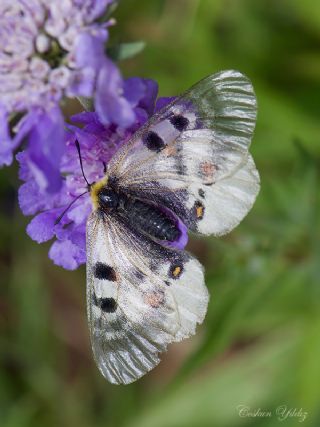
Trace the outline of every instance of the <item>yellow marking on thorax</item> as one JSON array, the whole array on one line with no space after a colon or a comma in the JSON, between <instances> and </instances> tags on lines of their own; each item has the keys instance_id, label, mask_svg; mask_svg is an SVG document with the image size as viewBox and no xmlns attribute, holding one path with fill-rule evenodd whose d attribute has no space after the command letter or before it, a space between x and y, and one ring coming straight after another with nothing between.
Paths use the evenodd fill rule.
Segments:
<instances>
[{"instance_id":1,"label":"yellow marking on thorax","mask_svg":"<svg viewBox=\"0 0 320 427\"><path fill-rule=\"evenodd\" d=\"M99 206L98 198L98 194L101 189L107 185L108 181L108 175L107 175L99 181L95 183L91 186L90 193L94 209L97 209Z\"/></svg>"}]
</instances>

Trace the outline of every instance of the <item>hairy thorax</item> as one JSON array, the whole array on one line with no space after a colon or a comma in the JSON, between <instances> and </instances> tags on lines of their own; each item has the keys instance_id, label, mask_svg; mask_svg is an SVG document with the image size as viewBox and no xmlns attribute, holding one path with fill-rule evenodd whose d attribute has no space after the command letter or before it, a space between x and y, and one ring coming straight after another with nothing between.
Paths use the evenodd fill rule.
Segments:
<instances>
[{"instance_id":1,"label":"hairy thorax","mask_svg":"<svg viewBox=\"0 0 320 427\"><path fill-rule=\"evenodd\" d=\"M113 180L106 176L100 181L92 185L90 191L94 209L100 210L102 214L111 215L115 214L121 217L128 224L134 227L142 233L146 234L155 239L173 242L179 239L181 233L176 220L165 208L158 206L147 201L138 199L131 196L126 193L125 189L120 189L116 186L112 185Z\"/></svg>"}]
</instances>

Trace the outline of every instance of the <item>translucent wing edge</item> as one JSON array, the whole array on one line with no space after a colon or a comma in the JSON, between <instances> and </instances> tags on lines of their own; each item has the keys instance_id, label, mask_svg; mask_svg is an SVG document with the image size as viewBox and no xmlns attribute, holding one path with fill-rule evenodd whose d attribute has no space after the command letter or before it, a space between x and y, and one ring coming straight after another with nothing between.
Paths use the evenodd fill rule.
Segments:
<instances>
[{"instance_id":1,"label":"translucent wing edge","mask_svg":"<svg viewBox=\"0 0 320 427\"><path fill-rule=\"evenodd\" d=\"M232 70L226 70L205 78L200 86L199 96L200 100L199 107L203 112L207 114L207 118L204 123L208 129L212 129L217 141L222 140L225 144L241 150L248 150L250 145L255 126L257 114L257 103L254 90L249 78L238 71ZM197 85L189 93L197 92Z\"/></svg>"}]
</instances>

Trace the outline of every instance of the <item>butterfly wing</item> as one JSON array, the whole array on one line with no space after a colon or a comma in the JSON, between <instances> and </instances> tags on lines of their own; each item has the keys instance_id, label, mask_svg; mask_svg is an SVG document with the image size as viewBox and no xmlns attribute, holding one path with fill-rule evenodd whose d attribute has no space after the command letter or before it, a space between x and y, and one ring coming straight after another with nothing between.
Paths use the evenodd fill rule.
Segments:
<instances>
[{"instance_id":1,"label":"butterfly wing","mask_svg":"<svg viewBox=\"0 0 320 427\"><path fill-rule=\"evenodd\" d=\"M87 223L87 302L89 326L94 357L101 372L111 382L117 384L130 383L141 377L159 363L159 353L165 351L168 343L181 340L193 334L197 323L202 322L206 312L208 300L208 293L204 283L203 270L201 264L186 252L169 249L161 246L130 228L115 214L109 216L95 211L90 216Z\"/></svg>"},{"instance_id":2,"label":"butterfly wing","mask_svg":"<svg viewBox=\"0 0 320 427\"><path fill-rule=\"evenodd\" d=\"M152 117L114 157L109 165L108 174L115 176L128 193L160 203L173 210L191 230L199 233L220 235L228 232L238 224L251 208L259 190L259 176L251 156L248 151L255 125L256 115L256 100L252 86L248 78L236 71L226 71L207 77Z\"/></svg>"}]
</instances>

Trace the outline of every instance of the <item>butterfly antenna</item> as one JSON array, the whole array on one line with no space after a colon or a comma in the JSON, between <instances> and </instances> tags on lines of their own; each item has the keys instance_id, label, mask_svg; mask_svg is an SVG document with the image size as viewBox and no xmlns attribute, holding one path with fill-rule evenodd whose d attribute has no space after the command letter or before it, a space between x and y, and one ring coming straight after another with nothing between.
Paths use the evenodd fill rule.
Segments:
<instances>
[{"instance_id":1,"label":"butterfly antenna","mask_svg":"<svg viewBox=\"0 0 320 427\"><path fill-rule=\"evenodd\" d=\"M82 173L84 179L87 184L89 190L92 184L89 183L84 173L83 165L82 160L81 152L80 147L80 145L77 139L75 142L75 143L78 153L79 157L80 165Z\"/></svg>"},{"instance_id":2,"label":"butterfly antenna","mask_svg":"<svg viewBox=\"0 0 320 427\"><path fill-rule=\"evenodd\" d=\"M55 224L56 225L60 222L62 218L72 205L81 197L85 194L89 192L89 190L86 190L86 191L77 196L74 200L71 201L64 211L60 214L58 218L56 219Z\"/></svg>"},{"instance_id":3,"label":"butterfly antenna","mask_svg":"<svg viewBox=\"0 0 320 427\"><path fill-rule=\"evenodd\" d=\"M81 153L80 145L78 141L77 139L75 142L79 158L81 170L83 177L87 185L88 188L89 189L82 193L73 200L69 204L66 208L57 219L56 218L55 225L56 225L60 222L62 218L72 205L81 197L85 194L89 192L92 184L89 183L84 173L82 158Z\"/></svg>"}]
</instances>

